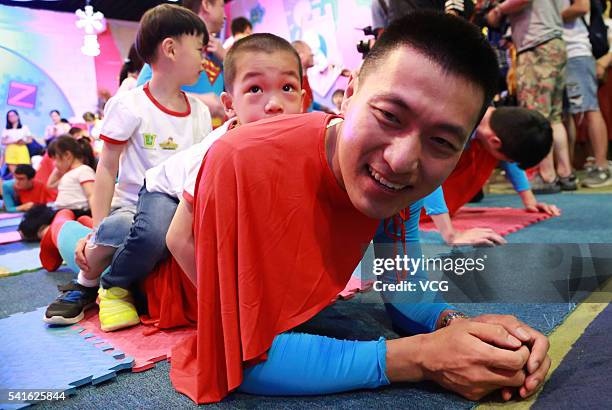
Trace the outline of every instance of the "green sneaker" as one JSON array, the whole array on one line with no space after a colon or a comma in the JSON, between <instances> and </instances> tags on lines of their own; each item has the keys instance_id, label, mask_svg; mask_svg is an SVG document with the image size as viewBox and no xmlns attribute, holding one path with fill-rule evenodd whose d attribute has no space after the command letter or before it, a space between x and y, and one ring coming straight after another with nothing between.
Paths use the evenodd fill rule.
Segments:
<instances>
[{"instance_id":1,"label":"green sneaker","mask_svg":"<svg viewBox=\"0 0 612 410\"><path fill-rule=\"evenodd\" d=\"M139 324L140 320L131 295L129 291L125 289L117 287L106 289L100 288L98 293L99 295L99 316L101 329L106 332L118 330Z\"/></svg>"}]
</instances>

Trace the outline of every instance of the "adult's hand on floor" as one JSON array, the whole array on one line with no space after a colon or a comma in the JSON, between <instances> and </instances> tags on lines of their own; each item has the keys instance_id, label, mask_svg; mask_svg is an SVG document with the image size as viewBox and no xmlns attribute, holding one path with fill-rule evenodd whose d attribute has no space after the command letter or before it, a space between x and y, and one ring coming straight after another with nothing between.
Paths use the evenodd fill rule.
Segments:
<instances>
[{"instance_id":1,"label":"adult's hand on floor","mask_svg":"<svg viewBox=\"0 0 612 410\"><path fill-rule=\"evenodd\" d=\"M449 239L448 244L451 245L466 245L489 246L501 245L508 242L500 235L492 229L488 228L473 228L468 230L460 231L456 230L453 236Z\"/></svg>"},{"instance_id":2,"label":"adult's hand on floor","mask_svg":"<svg viewBox=\"0 0 612 410\"><path fill-rule=\"evenodd\" d=\"M524 367L530 356L529 349L501 325L468 320L456 320L451 325L430 334L423 335L424 339L420 347L422 354L421 362L425 379L433 380L442 386L472 400L478 400L495 391L505 387L515 387L522 388L526 382Z\"/></svg>"},{"instance_id":3,"label":"adult's hand on floor","mask_svg":"<svg viewBox=\"0 0 612 410\"><path fill-rule=\"evenodd\" d=\"M87 263L87 259L85 253L85 249L89 240L94 234L90 233L85 237L78 241L75 250L75 262L80 269L84 271L88 271L89 267Z\"/></svg>"},{"instance_id":4,"label":"adult's hand on floor","mask_svg":"<svg viewBox=\"0 0 612 410\"><path fill-rule=\"evenodd\" d=\"M525 209L529 212L537 213L542 212L546 213L552 216L560 216L561 212L559 208L553 204L549 204L541 202L536 202L536 203L525 205Z\"/></svg>"},{"instance_id":5,"label":"adult's hand on floor","mask_svg":"<svg viewBox=\"0 0 612 410\"><path fill-rule=\"evenodd\" d=\"M528 346L530 351L529 357L526 368L528 374L523 384L518 390L518 394L523 398L529 397L533 394L541 387L550 368L551 360L547 353L550 345L547 337L538 331L530 327L513 316L509 315L499 315L492 314L478 316L470 319L470 321L497 325L501 326L509 333L522 342L524 346ZM513 390L507 386L502 391L502 399L509 400L512 396Z\"/></svg>"}]
</instances>

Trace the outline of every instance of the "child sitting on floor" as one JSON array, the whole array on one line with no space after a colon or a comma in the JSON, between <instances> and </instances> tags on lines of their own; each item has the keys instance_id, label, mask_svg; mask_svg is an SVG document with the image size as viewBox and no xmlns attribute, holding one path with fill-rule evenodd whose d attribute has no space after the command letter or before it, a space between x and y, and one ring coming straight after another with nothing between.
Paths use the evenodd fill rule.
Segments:
<instances>
[{"instance_id":1,"label":"child sitting on floor","mask_svg":"<svg viewBox=\"0 0 612 410\"><path fill-rule=\"evenodd\" d=\"M105 142L97 169L92 206L93 223L96 228L86 249L82 245L79 262L80 269L77 280L70 284L46 310L44 321L53 324L69 324L78 322L83 316L83 310L97 298L99 276L111 263L114 257L124 255L123 244L131 229L139 196L150 194L143 185L146 170L159 164L173 155L201 141L211 128L209 111L203 103L181 91L180 86L196 82L202 70L204 48L208 41L208 33L201 19L194 13L182 7L164 4L147 11L141 21L136 40L138 54L153 67L153 78L143 86L114 97L107 103L100 138ZM123 306L130 298L129 292L116 288L117 292L103 290L100 294L101 307ZM148 225L137 225L132 232L135 236L163 236L166 232L156 233L158 219L154 216ZM169 209L173 215L175 203L157 201L152 208L153 214ZM130 260L144 259L147 249L139 249ZM138 324L138 316L134 315L128 320Z\"/></svg>"},{"instance_id":2,"label":"child sitting on floor","mask_svg":"<svg viewBox=\"0 0 612 410\"><path fill-rule=\"evenodd\" d=\"M77 140L69 136L60 136L51 143L48 149L49 156L54 160L55 167L48 180L47 187L51 189L57 188L58 194L54 204L55 209L72 209L78 217L85 214L91 216L91 199L95 177L95 159L88 137L83 137Z\"/></svg>"}]
</instances>

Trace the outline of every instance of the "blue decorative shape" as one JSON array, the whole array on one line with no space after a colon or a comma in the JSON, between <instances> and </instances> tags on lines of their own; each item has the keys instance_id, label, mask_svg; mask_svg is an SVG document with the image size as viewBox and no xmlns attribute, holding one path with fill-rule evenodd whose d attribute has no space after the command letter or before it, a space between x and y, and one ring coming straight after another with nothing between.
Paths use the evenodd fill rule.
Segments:
<instances>
[{"instance_id":1,"label":"blue decorative shape","mask_svg":"<svg viewBox=\"0 0 612 410\"><path fill-rule=\"evenodd\" d=\"M250 21L253 26L262 22L265 14L265 9L258 1L255 7L253 7L250 11Z\"/></svg>"}]
</instances>

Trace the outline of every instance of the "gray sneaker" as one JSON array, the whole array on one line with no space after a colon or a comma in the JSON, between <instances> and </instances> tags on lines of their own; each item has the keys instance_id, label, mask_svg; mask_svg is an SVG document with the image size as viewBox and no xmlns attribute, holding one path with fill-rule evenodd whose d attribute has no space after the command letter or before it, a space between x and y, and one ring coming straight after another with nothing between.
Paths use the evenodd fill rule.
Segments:
<instances>
[{"instance_id":1,"label":"gray sneaker","mask_svg":"<svg viewBox=\"0 0 612 410\"><path fill-rule=\"evenodd\" d=\"M612 181L610 169L594 168L589 172L587 176L582 183L582 185L588 188L597 188L612 185Z\"/></svg>"},{"instance_id":2,"label":"gray sneaker","mask_svg":"<svg viewBox=\"0 0 612 410\"><path fill-rule=\"evenodd\" d=\"M575 175L573 173L566 177L558 177L558 183L562 191L574 191L578 189L578 182L579 182Z\"/></svg>"},{"instance_id":3,"label":"gray sneaker","mask_svg":"<svg viewBox=\"0 0 612 410\"><path fill-rule=\"evenodd\" d=\"M551 182L545 182L538 173L530 182L531 188L534 194L538 195L547 194L553 194L558 193L562 190L557 179Z\"/></svg>"}]
</instances>

